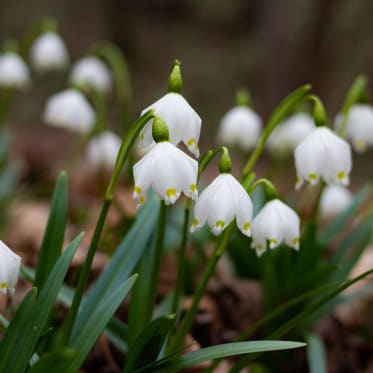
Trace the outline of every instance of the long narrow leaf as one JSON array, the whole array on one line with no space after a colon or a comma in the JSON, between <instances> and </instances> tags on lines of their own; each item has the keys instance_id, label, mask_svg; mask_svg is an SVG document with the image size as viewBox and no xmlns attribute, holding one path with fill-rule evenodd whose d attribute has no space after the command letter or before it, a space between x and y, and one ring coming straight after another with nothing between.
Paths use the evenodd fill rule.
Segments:
<instances>
[{"instance_id":1,"label":"long narrow leaf","mask_svg":"<svg viewBox=\"0 0 373 373\"><path fill-rule=\"evenodd\" d=\"M127 361L123 373L130 373L156 360L162 348L164 342L168 334L174 325L175 315L169 315L153 320L139 335L130 349Z\"/></svg>"},{"instance_id":2,"label":"long narrow leaf","mask_svg":"<svg viewBox=\"0 0 373 373\"><path fill-rule=\"evenodd\" d=\"M147 367L134 371L137 373L150 373L161 372L165 373L170 372L176 372L203 362L219 358L243 354L290 349L303 347L307 344L301 342L281 341L271 341L260 341L240 342L228 343L204 348L187 354L166 358L162 361Z\"/></svg>"},{"instance_id":3,"label":"long narrow leaf","mask_svg":"<svg viewBox=\"0 0 373 373\"><path fill-rule=\"evenodd\" d=\"M326 359L324 346L322 341L316 334L310 333L307 337L307 356L310 373L327 373L326 363Z\"/></svg>"},{"instance_id":4,"label":"long narrow leaf","mask_svg":"<svg viewBox=\"0 0 373 373\"><path fill-rule=\"evenodd\" d=\"M61 172L57 180L52 200L50 212L46 229L38 258L34 284L40 292L44 283L61 253L64 239L64 235L67 221L68 189L67 175L66 172Z\"/></svg>"},{"instance_id":5,"label":"long narrow leaf","mask_svg":"<svg viewBox=\"0 0 373 373\"><path fill-rule=\"evenodd\" d=\"M79 329L79 333L75 334L74 338L70 340L69 347L73 349L76 353L75 357L64 373L76 373L84 361L87 355L103 330L124 299L125 297L132 287L137 277L136 274L132 276L108 296L91 309L91 312L89 316L83 323Z\"/></svg>"},{"instance_id":6,"label":"long narrow leaf","mask_svg":"<svg viewBox=\"0 0 373 373\"><path fill-rule=\"evenodd\" d=\"M94 308L106 294L110 294L114 291L133 273L136 266L145 249L151 235L155 227L158 209L157 208L158 200L154 197L149 199L144 207L140 211L135 223L121 243L112 258L110 262L93 286L83 303L72 332L72 339L79 331L79 330Z\"/></svg>"}]
</instances>

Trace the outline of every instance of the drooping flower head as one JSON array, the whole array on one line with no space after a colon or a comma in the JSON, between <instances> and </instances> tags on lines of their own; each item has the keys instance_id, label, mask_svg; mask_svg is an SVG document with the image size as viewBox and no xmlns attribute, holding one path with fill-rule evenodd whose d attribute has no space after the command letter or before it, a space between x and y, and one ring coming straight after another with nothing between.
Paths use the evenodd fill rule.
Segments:
<instances>
[{"instance_id":1,"label":"drooping flower head","mask_svg":"<svg viewBox=\"0 0 373 373\"><path fill-rule=\"evenodd\" d=\"M369 146L373 146L373 106L366 104L354 104L350 109L348 113L347 119L346 130L346 137L352 142L352 146L355 151L360 153L366 151ZM342 118L341 114L338 114L335 121L335 125L337 129L341 126L342 122Z\"/></svg>"},{"instance_id":2,"label":"drooping flower head","mask_svg":"<svg viewBox=\"0 0 373 373\"><path fill-rule=\"evenodd\" d=\"M182 192L189 198L196 199L198 195L197 184L198 163L168 141L168 130L162 118L156 115L153 125L153 136L157 142L151 150L139 161L134 165L133 169L135 184L134 192L133 196L139 207L145 202L146 192L150 186L160 198L165 201L165 205L174 204Z\"/></svg>"},{"instance_id":3,"label":"drooping flower head","mask_svg":"<svg viewBox=\"0 0 373 373\"><path fill-rule=\"evenodd\" d=\"M21 57L17 53L11 52L6 52L0 56L0 87L15 88L23 88L27 87L30 83L30 72L28 67Z\"/></svg>"},{"instance_id":4,"label":"drooping flower head","mask_svg":"<svg viewBox=\"0 0 373 373\"><path fill-rule=\"evenodd\" d=\"M230 158L227 169L220 167L222 173L215 178L201 194L196 203L194 209L194 221L191 227L191 231L193 232L199 229L207 222L215 236L219 234L236 218L237 225L243 234L250 236L250 230L253 208L251 200L248 194L241 184L230 174ZM220 166L223 163L221 159Z\"/></svg>"},{"instance_id":5,"label":"drooping flower head","mask_svg":"<svg viewBox=\"0 0 373 373\"><path fill-rule=\"evenodd\" d=\"M121 138L112 131L105 131L100 134L92 139L88 145L87 152L87 157L89 162L96 167L113 168L115 164L116 160L121 144Z\"/></svg>"},{"instance_id":6,"label":"drooping flower head","mask_svg":"<svg viewBox=\"0 0 373 373\"><path fill-rule=\"evenodd\" d=\"M171 72L169 84L169 92L157 101L143 110L141 114L143 114L151 108L165 121L169 130L170 142L176 146L182 141L192 153L197 157L199 156L198 142L200 137L201 119L199 116L180 93L181 89L181 82L180 63L176 61ZM140 133L139 145L147 146L153 142L152 133L152 124L153 120L151 120Z\"/></svg>"},{"instance_id":7,"label":"drooping flower head","mask_svg":"<svg viewBox=\"0 0 373 373\"><path fill-rule=\"evenodd\" d=\"M262 128L262 122L260 118L250 107L242 106L236 106L227 112L223 117L220 124L218 135L218 140L222 145L230 146L238 145L242 150L247 152L255 146L260 136Z\"/></svg>"},{"instance_id":8,"label":"drooping flower head","mask_svg":"<svg viewBox=\"0 0 373 373\"><path fill-rule=\"evenodd\" d=\"M88 101L82 93L74 89L68 89L51 96L48 100L45 107L43 115L43 120L47 123L54 126L63 128L85 134L90 132L94 126L96 117L94 111Z\"/></svg>"},{"instance_id":9,"label":"drooping flower head","mask_svg":"<svg viewBox=\"0 0 373 373\"><path fill-rule=\"evenodd\" d=\"M65 44L60 35L55 32L50 31L44 33L37 38L33 44L31 49L30 56L31 62L35 69L39 71L60 70L66 68L69 63L69 55Z\"/></svg>"},{"instance_id":10,"label":"drooping flower head","mask_svg":"<svg viewBox=\"0 0 373 373\"><path fill-rule=\"evenodd\" d=\"M7 293L13 294L15 290L15 286L17 282L20 270L21 258L10 249L4 242L0 240L0 293Z\"/></svg>"},{"instance_id":11,"label":"drooping flower head","mask_svg":"<svg viewBox=\"0 0 373 373\"><path fill-rule=\"evenodd\" d=\"M350 145L345 141L336 135L329 129L325 127L317 127L296 147L294 154L298 181L295 188L300 188L304 181L308 182L312 185L316 185L321 177L327 183L337 185L348 185L349 181L349 175L352 165Z\"/></svg>"},{"instance_id":12,"label":"drooping flower head","mask_svg":"<svg viewBox=\"0 0 373 373\"><path fill-rule=\"evenodd\" d=\"M298 215L289 207L278 199L274 199L266 203L254 219L251 226L252 232L252 247L256 249L257 256L261 256L266 251L267 245L267 239L271 249L275 248L283 241L289 246L297 250L299 249L300 225L300 221Z\"/></svg>"},{"instance_id":13,"label":"drooping flower head","mask_svg":"<svg viewBox=\"0 0 373 373\"><path fill-rule=\"evenodd\" d=\"M92 56L88 56L80 59L73 65L71 71L70 80L72 84L85 86L86 85L91 86L101 92L106 92L110 90L112 83L112 79L111 72L103 61L97 57Z\"/></svg>"},{"instance_id":14,"label":"drooping flower head","mask_svg":"<svg viewBox=\"0 0 373 373\"><path fill-rule=\"evenodd\" d=\"M297 113L285 120L277 126L271 134L269 138L267 143L271 153L275 156L283 154L291 153L302 140L315 129L315 125L313 117L307 113Z\"/></svg>"},{"instance_id":15,"label":"drooping flower head","mask_svg":"<svg viewBox=\"0 0 373 373\"><path fill-rule=\"evenodd\" d=\"M329 185L323 190L320 201L320 214L322 218L329 219L333 218L338 215L345 209L349 206L352 200L352 196L351 192L347 189L341 186Z\"/></svg>"}]
</instances>

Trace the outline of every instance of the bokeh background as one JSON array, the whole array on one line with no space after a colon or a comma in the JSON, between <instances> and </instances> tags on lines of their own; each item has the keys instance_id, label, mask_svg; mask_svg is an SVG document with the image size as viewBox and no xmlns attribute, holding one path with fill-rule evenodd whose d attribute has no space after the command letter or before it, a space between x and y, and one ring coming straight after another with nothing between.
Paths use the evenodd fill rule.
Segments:
<instances>
[{"instance_id":1,"label":"bokeh background","mask_svg":"<svg viewBox=\"0 0 373 373\"><path fill-rule=\"evenodd\" d=\"M227 1L203 0L176 1L172 0L125 1L117 0L49 0L18 1L0 0L0 38L4 40L10 37L22 38L33 23L38 21L44 16L56 17L73 59L86 54L92 44L99 40L109 40L119 45L125 54L132 74L133 94L133 118L142 109L165 93L168 74L174 57L183 62L184 94L204 120L204 133L201 138L208 145L212 145L219 119L233 105L236 89L246 87L251 91L254 107L264 119L284 96L301 84L309 82L324 102L331 120L340 107L347 89L358 73L365 73L370 78L373 73L373 50L371 41L373 36L373 2L369 0L266 0L231 0ZM30 123L39 123L44 101L51 93L64 88L65 80L43 82L34 86L31 94L22 94L22 110L13 107L12 117L20 125L30 127ZM359 159L362 177L371 176L369 159L373 153L369 152Z\"/></svg>"}]
</instances>

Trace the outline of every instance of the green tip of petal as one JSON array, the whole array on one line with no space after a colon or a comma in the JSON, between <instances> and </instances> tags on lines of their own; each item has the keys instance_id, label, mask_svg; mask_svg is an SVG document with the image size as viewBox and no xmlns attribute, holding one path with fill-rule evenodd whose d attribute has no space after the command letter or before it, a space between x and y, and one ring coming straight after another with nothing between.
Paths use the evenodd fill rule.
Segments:
<instances>
[{"instance_id":1,"label":"green tip of petal","mask_svg":"<svg viewBox=\"0 0 373 373\"><path fill-rule=\"evenodd\" d=\"M231 159L229 155L228 149L225 147L223 147L223 153L219 161L219 169L220 173L231 173L231 169L232 165Z\"/></svg>"}]
</instances>

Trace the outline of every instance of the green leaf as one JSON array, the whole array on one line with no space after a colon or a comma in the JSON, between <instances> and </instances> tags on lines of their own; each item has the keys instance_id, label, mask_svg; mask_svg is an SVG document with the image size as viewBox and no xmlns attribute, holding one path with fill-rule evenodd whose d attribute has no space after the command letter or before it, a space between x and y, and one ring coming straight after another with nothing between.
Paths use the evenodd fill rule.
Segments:
<instances>
[{"instance_id":1,"label":"green leaf","mask_svg":"<svg viewBox=\"0 0 373 373\"><path fill-rule=\"evenodd\" d=\"M39 373L54 372L56 373L61 372L65 372L75 355L74 351L70 349L64 349L45 355L28 370L27 373Z\"/></svg>"},{"instance_id":2,"label":"green leaf","mask_svg":"<svg viewBox=\"0 0 373 373\"><path fill-rule=\"evenodd\" d=\"M66 370L65 373L76 373L84 361L87 355L109 321L132 287L137 277L136 273L128 279L115 290L109 294L92 308L89 316L83 322L79 330L79 333L75 333L74 338L70 339L69 347L73 349L76 353L75 357L72 362Z\"/></svg>"},{"instance_id":3,"label":"green leaf","mask_svg":"<svg viewBox=\"0 0 373 373\"><path fill-rule=\"evenodd\" d=\"M167 316L164 316L154 320L142 331L130 348L124 371L124 373L131 373L131 372L155 361L157 358L161 350L167 336L174 324L175 320L175 315L171 315Z\"/></svg>"},{"instance_id":4,"label":"green leaf","mask_svg":"<svg viewBox=\"0 0 373 373\"><path fill-rule=\"evenodd\" d=\"M322 341L316 334L311 333L307 335L307 356L310 373L327 373L326 363L325 350L324 345Z\"/></svg>"},{"instance_id":5,"label":"green leaf","mask_svg":"<svg viewBox=\"0 0 373 373\"><path fill-rule=\"evenodd\" d=\"M18 360L18 353L22 345L19 338L29 323L29 316L35 304L37 293L37 288L32 288L27 294L19 306L12 320L9 324L0 342L0 372L5 372L12 367L12 362Z\"/></svg>"},{"instance_id":6,"label":"green leaf","mask_svg":"<svg viewBox=\"0 0 373 373\"><path fill-rule=\"evenodd\" d=\"M180 371L181 370L198 364L210 360L243 354L290 349L303 347L307 344L301 342L281 341L271 341L261 341L239 342L229 343L208 347L189 353L183 355L167 357L164 359L152 365L135 371L135 373L150 373L163 372L163 373Z\"/></svg>"},{"instance_id":7,"label":"green leaf","mask_svg":"<svg viewBox=\"0 0 373 373\"><path fill-rule=\"evenodd\" d=\"M5 348L9 349L10 353L6 355L0 354L2 356L0 364L0 372L24 372L34 351L37 342L44 329L47 320L53 305L56 299L72 259L77 249L82 238L83 234L79 234L70 244L54 265L53 269L44 285L43 289L37 297L31 308L23 314L22 322L14 322L22 324L22 327L17 327L17 333L13 332L11 327L12 321L9 326L4 335L11 333L12 343L4 342L4 337L1 346L6 343Z\"/></svg>"},{"instance_id":8,"label":"green leaf","mask_svg":"<svg viewBox=\"0 0 373 373\"><path fill-rule=\"evenodd\" d=\"M83 300L82 305L72 332L72 339L79 333L81 328L84 324L84 322L89 316L96 305L100 303L101 299L114 291L133 273L136 266L148 243L156 224L156 220L158 215L158 199L152 196L147 202L145 206L141 209L135 222L117 249L110 262L92 287L86 298Z\"/></svg>"},{"instance_id":9,"label":"green leaf","mask_svg":"<svg viewBox=\"0 0 373 373\"><path fill-rule=\"evenodd\" d=\"M63 170L58 177L52 200L50 212L46 229L38 258L38 262L36 270L34 285L38 288L40 292L48 276L61 253L63 244L67 219L68 191L68 187L67 174Z\"/></svg>"}]
</instances>

